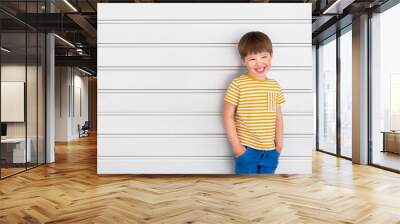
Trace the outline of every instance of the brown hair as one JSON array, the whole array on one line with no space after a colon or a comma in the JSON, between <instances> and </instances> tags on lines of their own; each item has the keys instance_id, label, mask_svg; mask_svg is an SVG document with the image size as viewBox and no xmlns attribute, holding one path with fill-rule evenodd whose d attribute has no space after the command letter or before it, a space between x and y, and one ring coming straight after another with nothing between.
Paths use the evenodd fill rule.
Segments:
<instances>
[{"instance_id":1,"label":"brown hair","mask_svg":"<svg viewBox=\"0 0 400 224\"><path fill-rule=\"evenodd\" d=\"M239 42L238 47L239 53L242 59L243 59L249 54L256 54L265 51L269 52L271 55L273 54L272 43L270 39L267 35L262 32L258 31L254 31L246 33L242 36Z\"/></svg>"}]
</instances>

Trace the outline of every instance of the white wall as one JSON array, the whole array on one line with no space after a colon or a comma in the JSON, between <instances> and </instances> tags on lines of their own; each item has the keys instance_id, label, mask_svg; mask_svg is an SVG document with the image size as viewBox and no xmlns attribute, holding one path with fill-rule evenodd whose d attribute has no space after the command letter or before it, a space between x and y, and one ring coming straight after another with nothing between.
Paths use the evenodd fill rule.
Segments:
<instances>
[{"instance_id":1,"label":"white wall","mask_svg":"<svg viewBox=\"0 0 400 224\"><path fill-rule=\"evenodd\" d=\"M88 80L87 76L82 76L85 74L72 67L56 67L56 77L55 83L56 87L55 96L55 116L56 124L55 131L56 129L55 140L58 141L67 141L79 138L78 128L78 124L83 125L84 122L88 120ZM79 111L79 105L81 105L82 112Z\"/></svg>"},{"instance_id":2,"label":"white wall","mask_svg":"<svg viewBox=\"0 0 400 224\"><path fill-rule=\"evenodd\" d=\"M69 106L68 99L69 101L68 88L68 84L70 83L69 78L68 71L68 67L55 67L55 141L68 141L68 126Z\"/></svg>"},{"instance_id":3,"label":"white wall","mask_svg":"<svg viewBox=\"0 0 400 224\"><path fill-rule=\"evenodd\" d=\"M315 85L312 70L311 29L311 4L218 3L162 4L118 4L100 3L98 9L98 173L197 173L212 174L233 173L232 151L227 141L223 125L222 113L223 96L230 81L244 71L237 50L237 42L244 33L255 30L263 31L271 37L274 47L273 67L270 76L280 82L287 100L283 107L285 148L282 154L277 173L311 173L311 153L314 146L314 120Z\"/></svg>"},{"instance_id":4,"label":"white wall","mask_svg":"<svg viewBox=\"0 0 400 224\"><path fill-rule=\"evenodd\" d=\"M26 69L30 71L34 68L31 66L25 67L25 63L24 65L14 64L6 64L1 66L1 81L4 82L22 82L26 84ZM25 125L24 121L20 122L7 122L7 133L9 137L24 137L25 135ZM1 110L2 110L2 114L6 112L6 111L10 112L8 108L2 107ZM23 114L24 114L25 106L23 105L21 109ZM7 96L2 96L2 98L7 98ZM28 72L28 74L33 74L30 72ZM21 119L24 120L24 118ZM16 112L19 113L21 112Z\"/></svg>"},{"instance_id":5,"label":"white wall","mask_svg":"<svg viewBox=\"0 0 400 224\"><path fill-rule=\"evenodd\" d=\"M16 64L5 64L1 66L1 81L8 82L16 81L26 83L26 74L29 81L29 86L36 86L36 79L32 76L36 76L36 66L28 66ZM31 112L36 110L37 105L36 102L36 88L27 88L28 93L27 94L28 98L27 103L30 107L27 112L28 120L28 138L30 134L35 133L36 138L36 126L37 117L36 113ZM25 137L25 130L26 122L7 122L7 137ZM3 110L7 110L7 108L0 108Z\"/></svg>"},{"instance_id":6,"label":"white wall","mask_svg":"<svg viewBox=\"0 0 400 224\"><path fill-rule=\"evenodd\" d=\"M78 123L81 127L83 125L85 121L88 121L88 77L86 76L82 76L82 74L79 70L75 70L73 87L74 85L74 93L75 95L73 97L74 101L71 105L71 107L73 103L73 108L71 108L72 113L71 126L72 127L71 134L74 138L79 138L79 136L78 127L77 129Z\"/></svg>"},{"instance_id":7,"label":"white wall","mask_svg":"<svg viewBox=\"0 0 400 224\"><path fill-rule=\"evenodd\" d=\"M24 115L26 111L26 120L22 122L7 122L7 137L12 138L24 138L26 134L29 141L32 159L31 161L36 162L37 157L40 163L44 163L44 133L45 135L44 126L45 123L44 118L44 85L42 69L41 66L37 66L27 65L15 62L16 63L4 63L1 67L1 82L23 82L26 86L26 108L24 101L22 107L18 107ZM10 112L11 108L6 108L4 106L0 109L4 112ZM19 113L16 111L11 111L11 113ZM2 95L2 98L7 98L7 96ZM36 156L38 152L39 156Z\"/></svg>"}]
</instances>

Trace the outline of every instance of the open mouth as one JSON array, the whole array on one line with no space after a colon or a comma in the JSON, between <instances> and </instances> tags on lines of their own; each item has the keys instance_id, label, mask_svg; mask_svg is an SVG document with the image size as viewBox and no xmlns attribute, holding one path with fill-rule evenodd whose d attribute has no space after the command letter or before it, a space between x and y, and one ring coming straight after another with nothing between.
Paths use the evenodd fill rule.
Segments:
<instances>
[{"instance_id":1,"label":"open mouth","mask_svg":"<svg viewBox=\"0 0 400 224\"><path fill-rule=\"evenodd\" d=\"M259 67L261 68L257 68L255 69L257 73L263 73L265 71L265 67Z\"/></svg>"}]
</instances>

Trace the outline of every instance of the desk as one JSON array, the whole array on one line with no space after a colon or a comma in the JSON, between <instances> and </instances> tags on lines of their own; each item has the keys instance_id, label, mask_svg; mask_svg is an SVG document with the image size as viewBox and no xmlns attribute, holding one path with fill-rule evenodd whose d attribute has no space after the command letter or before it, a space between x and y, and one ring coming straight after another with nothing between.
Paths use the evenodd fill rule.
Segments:
<instances>
[{"instance_id":1,"label":"desk","mask_svg":"<svg viewBox=\"0 0 400 224\"><path fill-rule=\"evenodd\" d=\"M383 134L383 151L381 152L390 152L398 154L400 154L400 132L396 131L391 131L387 132L382 132Z\"/></svg>"},{"instance_id":2,"label":"desk","mask_svg":"<svg viewBox=\"0 0 400 224\"><path fill-rule=\"evenodd\" d=\"M7 138L5 139L1 139L2 149L2 156L3 158L3 153L8 151L11 150L7 147L9 146L13 146L12 151L11 149L12 155L12 161L8 162L15 163L20 163L31 162L31 143L32 143L30 138L27 138L27 143L28 141L26 153L25 155L25 138ZM27 161L24 160L27 158Z\"/></svg>"}]
</instances>

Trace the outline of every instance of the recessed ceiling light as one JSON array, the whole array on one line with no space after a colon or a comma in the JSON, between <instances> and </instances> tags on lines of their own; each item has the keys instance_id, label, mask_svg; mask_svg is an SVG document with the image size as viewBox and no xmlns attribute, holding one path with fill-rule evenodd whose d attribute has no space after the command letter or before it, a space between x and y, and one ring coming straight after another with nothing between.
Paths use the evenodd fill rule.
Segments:
<instances>
[{"instance_id":1,"label":"recessed ceiling light","mask_svg":"<svg viewBox=\"0 0 400 224\"><path fill-rule=\"evenodd\" d=\"M69 2L67 1L69 0L64 0L64 1L73 11L78 12L78 10Z\"/></svg>"},{"instance_id":2,"label":"recessed ceiling light","mask_svg":"<svg viewBox=\"0 0 400 224\"><path fill-rule=\"evenodd\" d=\"M7 53L10 53L12 51L4 47L1 47L1 51L3 51Z\"/></svg>"},{"instance_id":3,"label":"recessed ceiling light","mask_svg":"<svg viewBox=\"0 0 400 224\"><path fill-rule=\"evenodd\" d=\"M75 48L75 45L74 45L70 42L60 36L56 34L54 34L55 36L56 37L68 45L74 48Z\"/></svg>"},{"instance_id":4,"label":"recessed ceiling light","mask_svg":"<svg viewBox=\"0 0 400 224\"><path fill-rule=\"evenodd\" d=\"M335 0L327 9L326 8L322 14L342 14L344 9L353 3L356 0Z\"/></svg>"},{"instance_id":5,"label":"recessed ceiling light","mask_svg":"<svg viewBox=\"0 0 400 224\"><path fill-rule=\"evenodd\" d=\"M87 71L82 69L78 67L78 71L79 70L84 73L90 75L88 76L92 76L92 74Z\"/></svg>"}]
</instances>

